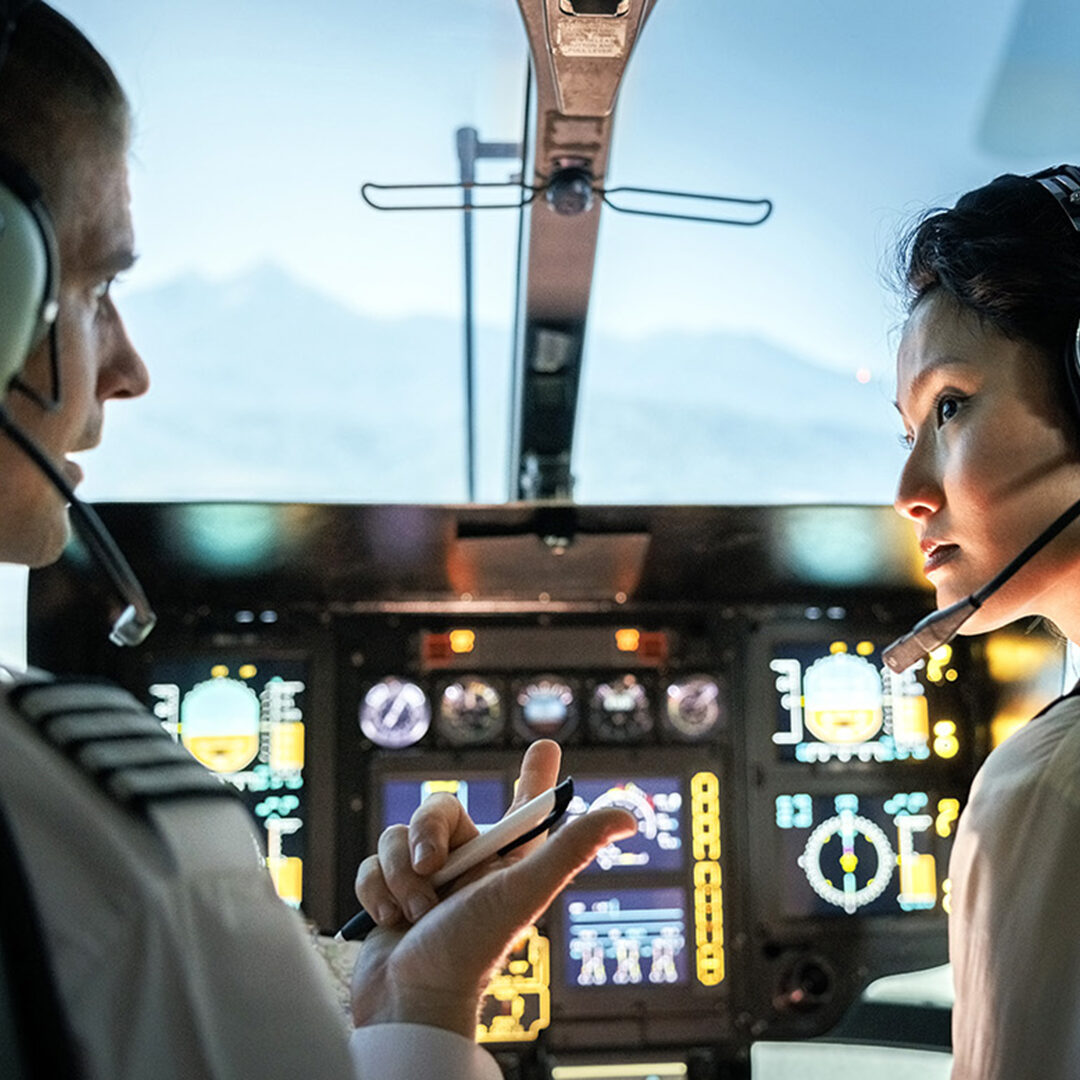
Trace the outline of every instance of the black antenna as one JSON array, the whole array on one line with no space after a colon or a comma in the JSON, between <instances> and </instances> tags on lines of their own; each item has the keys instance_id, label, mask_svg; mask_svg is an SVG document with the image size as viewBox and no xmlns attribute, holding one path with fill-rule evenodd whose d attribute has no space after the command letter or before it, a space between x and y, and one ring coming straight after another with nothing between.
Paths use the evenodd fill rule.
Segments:
<instances>
[{"instance_id":1,"label":"black antenna","mask_svg":"<svg viewBox=\"0 0 1080 1080\"><path fill-rule=\"evenodd\" d=\"M466 473L468 502L474 502L476 497L475 364L473 291L473 187L475 183L475 164L480 159L511 159L520 161L522 157L522 144L507 142L482 142L475 127L461 127L455 133L460 172L460 184L463 194L464 308L464 364L466 419Z\"/></svg>"}]
</instances>

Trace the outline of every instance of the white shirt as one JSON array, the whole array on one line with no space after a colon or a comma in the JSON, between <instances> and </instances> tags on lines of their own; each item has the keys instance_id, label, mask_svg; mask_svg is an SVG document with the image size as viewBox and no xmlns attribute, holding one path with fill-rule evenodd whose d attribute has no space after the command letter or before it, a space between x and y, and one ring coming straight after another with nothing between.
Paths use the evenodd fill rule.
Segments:
<instances>
[{"instance_id":1,"label":"white shirt","mask_svg":"<svg viewBox=\"0 0 1080 1080\"><path fill-rule=\"evenodd\" d=\"M350 1033L327 971L297 916L278 899L260 862L248 812L234 800L210 797L173 800L150 810L151 823L109 797L11 709L0 684L0 792L38 908L59 991L90 1080L214 1080L377 1077L384 1080L437 1076L446 1080L499 1080L501 1073L490 1055L459 1034L416 1025L382 1025Z\"/></svg>"},{"instance_id":2,"label":"white shirt","mask_svg":"<svg viewBox=\"0 0 1080 1080\"><path fill-rule=\"evenodd\" d=\"M953 1014L953 1080L1076 1080L1080 1075L1080 697L1070 696L1059 700L992 752L976 776L969 801L961 817L950 863L952 903L949 932L955 995Z\"/></svg>"}]
</instances>

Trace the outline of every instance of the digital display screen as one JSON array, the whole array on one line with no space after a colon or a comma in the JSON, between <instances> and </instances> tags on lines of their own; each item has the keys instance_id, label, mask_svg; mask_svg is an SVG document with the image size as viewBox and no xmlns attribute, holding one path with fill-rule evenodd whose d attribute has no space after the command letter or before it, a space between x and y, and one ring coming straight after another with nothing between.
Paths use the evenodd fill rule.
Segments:
<instances>
[{"instance_id":1,"label":"digital display screen","mask_svg":"<svg viewBox=\"0 0 1080 1080\"><path fill-rule=\"evenodd\" d=\"M148 690L151 708L168 732L185 746L197 760L235 786L264 832L267 864L280 897L295 908L302 902L306 804L304 788L306 666L302 660L231 655L227 656L155 661Z\"/></svg>"},{"instance_id":2,"label":"digital display screen","mask_svg":"<svg viewBox=\"0 0 1080 1080\"><path fill-rule=\"evenodd\" d=\"M383 828L397 824L407 824L425 799L437 792L449 793L457 798L481 832L495 824L505 814L507 807L505 785L502 777L455 778L457 777L430 777L387 778L382 781Z\"/></svg>"},{"instance_id":3,"label":"digital display screen","mask_svg":"<svg viewBox=\"0 0 1080 1080\"><path fill-rule=\"evenodd\" d=\"M948 859L960 807L959 798L933 796L923 791L908 791L880 797L843 793L832 795L784 794L775 798L784 914L793 916L846 915L877 915L941 909L943 880L947 877Z\"/></svg>"},{"instance_id":4,"label":"digital display screen","mask_svg":"<svg viewBox=\"0 0 1080 1080\"><path fill-rule=\"evenodd\" d=\"M637 819L638 831L635 835L612 843L601 849L596 858L582 873L631 870L677 870L683 866L683 801L679 779L675 777L637 777L627 780L587 777L574 777L574 796L567 808L566 821L592 810L614 806L628 810Z\"/></svg>"},{"instance_id":5,"label":"digital display screen","mask_svg":"<svg viewBox=\"0 0 1080 1080\"><path fill-rule=\"evenodd\" d=\"M865 640L779 643L769 664L775 690L775 723L772 737L780 760L807 762L850 761L885 762L928 759L933 745L942 746L942 740L934 740L925 683L928 668L923 663L901 675L891 671L880 659L880 644Z\"/></svg>"},{"instance_id":6,"label":"digital display screen","mask_svg":"<svg viewBox=\"0 0 1080 1080\"><path fill-rule=\"evenodd\" d=\"M565 982L570 986L586 987L615 986L661 987L688 982L685 895L681 888L657 888L591 891L567 891L561 899L567 945Z\"/></svg>"}]
</instances>

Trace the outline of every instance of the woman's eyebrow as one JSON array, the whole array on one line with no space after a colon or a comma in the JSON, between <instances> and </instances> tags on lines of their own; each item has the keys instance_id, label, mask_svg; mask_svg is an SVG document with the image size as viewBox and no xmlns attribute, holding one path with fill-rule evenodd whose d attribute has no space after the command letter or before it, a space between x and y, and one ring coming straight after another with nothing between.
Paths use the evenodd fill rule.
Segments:
<instances>
[{"instance_id":1,"label":"woman's eyebrow","mask_svg":"<svg viewBox=\"0 0 1080 1080\"><path fill-rule=\"evenodd\" d=\"M968 360L947 354L942 354L933 358L920 368L912 379L908 389L908 398L917 398L927 382L943 369L961 369L970 370L975 366ZM893 403L896 409L904 416L898 397Z\"/></svg>"}]
</instances>

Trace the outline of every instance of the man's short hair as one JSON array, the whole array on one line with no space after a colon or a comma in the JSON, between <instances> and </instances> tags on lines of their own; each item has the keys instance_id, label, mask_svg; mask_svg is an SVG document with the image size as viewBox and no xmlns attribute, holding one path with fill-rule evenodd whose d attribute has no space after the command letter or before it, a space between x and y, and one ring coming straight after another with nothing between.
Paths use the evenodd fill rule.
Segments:
<instances>
[{"instance_id":1,"label":"man's short hair","mask_svg":"<svg viewBox=\"0 0 1080 1080\"><path fill-rule=\"evenodd\" d=\"M71 171L67 160L75 147L86 144L105 151L122 151L127 145L131 115L126 95L107 61L76 26L45 2L34 2L21 13L10 38L7 55L0 70L0 151L19 162L41 184L51 211L60 213L71 194L64 183Z\"/></svg>"}]
</instances>

